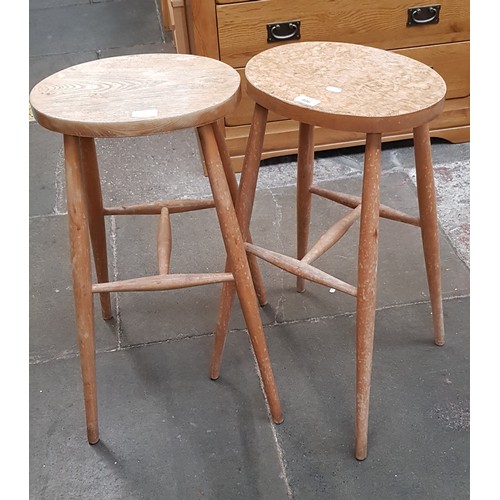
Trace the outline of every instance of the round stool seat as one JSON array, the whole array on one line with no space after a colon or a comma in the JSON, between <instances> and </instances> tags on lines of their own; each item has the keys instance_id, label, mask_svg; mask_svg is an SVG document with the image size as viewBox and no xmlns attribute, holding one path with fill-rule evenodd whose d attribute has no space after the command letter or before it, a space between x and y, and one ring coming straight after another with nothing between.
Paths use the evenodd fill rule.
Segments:
<instances>
[{"instance_id":1,"label":"round stool seat","mask_svg":"<svg viewBox=\"0 0 500 500\"><path fill-rule=\"evenodd\" d=\"M240 78L236 70L217 60L201 56L178 54L142 54L106 58L77 65L51 75L36 85L30 93L30 102L35 119L45 128L68 135L87 137L123 137L151 135L178 129L197 127L214 122L231 112L238 103Z\"/></svg>"},{"instance_id":2,"label":"round stool seat","mask_svg":"<svg viewBox=\"0 0 500 500\"><path fill-rule=\"evenodd\" d=\"M428 122L442 112L447 87L441 76L427 65L402 55L380 49L354 44L331 42L302 42L271 48L253 57L247 64L245 71L248 95L265 108L297 121L338 130L371 133L391 132L417 127Z\"/></svg>"}]
</instances>

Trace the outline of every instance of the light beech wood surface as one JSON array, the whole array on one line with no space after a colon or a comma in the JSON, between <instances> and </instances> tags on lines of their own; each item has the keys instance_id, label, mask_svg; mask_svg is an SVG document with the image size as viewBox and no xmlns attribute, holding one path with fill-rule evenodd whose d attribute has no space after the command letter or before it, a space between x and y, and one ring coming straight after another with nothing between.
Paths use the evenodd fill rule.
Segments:
<instances>
[{"instance_id":1,"label":"light beech wood surface","mask_svg":"<svg viewBox=\"0 0 500 500\"><path fill-rule=\"evenodd\" d=\"M234 109L239 99L240 78L236 70L218 60L189 54L142 54L106 58L77 65L56 73L43 80L33 88L30 94L30 102L35 119L45 128L73 136L96 137L119 137L142 136L208 124L218 120Z\"/></svg>"}]
</instances>

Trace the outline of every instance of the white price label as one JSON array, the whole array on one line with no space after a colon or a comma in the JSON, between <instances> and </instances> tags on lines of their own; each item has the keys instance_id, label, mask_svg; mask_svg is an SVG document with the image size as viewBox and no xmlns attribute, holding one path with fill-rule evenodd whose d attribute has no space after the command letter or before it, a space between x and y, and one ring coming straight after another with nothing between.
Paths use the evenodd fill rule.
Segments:
<instances>
[{"instance_id":1,"label":"white price label","mask_svg":"<svg viewBox=\"0 0 500 500\"><path fill-rule=\"evenodd\" d=\"M156 109L148 109L146 110L133 111L130 115L134 118L149 118L158 116L158 110Z\"/></svg>"},{"instance_id":2,"label":"white price label","mask_svg":"<svg viewBox=\"0 0 500 500\"><path fill-rule=\"evenodd\" d=\"M312 107L315 106L320 103L320 100L315 99L302 94L302 95L297 96L294 100L296 102L307 105Z\"/></svg>"}]
</instances>

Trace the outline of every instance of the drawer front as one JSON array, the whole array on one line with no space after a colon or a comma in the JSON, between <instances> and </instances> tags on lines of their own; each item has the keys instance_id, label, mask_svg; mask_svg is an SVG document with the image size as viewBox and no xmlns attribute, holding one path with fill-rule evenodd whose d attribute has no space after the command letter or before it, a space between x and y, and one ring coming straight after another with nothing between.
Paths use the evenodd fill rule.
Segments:
<instances>
[{"instance_id":1,"label":"drawer front","mask_svg":"<svg viewBox=\"0 0 500 500\"><path fill-rule=\"evenodd\" d=\"M428 65L438 72L445 81L447 86L446 99L466 97L470 94L470 42L459 42L454 43L397 50L394 52L410 57Z\"/></svg>"},{"instance_id":2,"label":"drawer front","mask_svg":"<svg viewBox=\"0 0 500 500\"><path fill-rule=\"evenodd\" d=\"M446 101L443 113L430 123L431 137L439 137L456 142L470 141L469 132L470 116L469 112L470 102L469 97L461 99L452 99ZM263 151L263 158L267 158L297 153L299 123L289 120L272 122L267 125ZM315 127L315 150L324 150L365 144L365 134L333 130L320 127ZM248 126L226 128L226 138L233 166L237 172L241 171L249 130ZM412 139L411 129L394 134L384 134L383 141Z\"/></svg>"},{"instance_id":3,"label":"drawer front","mask_svg":"<svg viewBox=\"0 0 500 500\"><path fill-rule=\"evenodd\" d=\"M443 44L430 46L396 50L394 52L410 57L430 66L442 76L447 86L446 99L466 97L470 94L470 42L458 42L457 43ZM244 69L238 69L242 84L242 95L240 103L234 112L225 118L226 126L237 126L251 123L254 106L254 101L246 94L246 83ZM267 121L275 121L287 119L271 111Z\"/></svg>"},{"instance_id":4,"label":"drawer front","mask_svg":"<svg viewBox=\"0 0 500 500\"><path fill-rule=\"evenodd\" d=\"M383 0L376 2L372 0L271 0L255 0L245 2L217 5L217 17L220 59L234 67L243 67L252 56L277 44L294 43L293 41L268 42L267 24L289 21L300 21L300 41L339 41L373 46L388 49L396 49L469 40L469 0L440 0L439 22L407 26L408 16L408 9L420 6L420 1L404 0Z\"/></svg>"},{"instance_id":5,"label":"drawer front","mask_svg":"<svg viewBox=\"0 0 500 500\"><path fill-rule=\"evenodd\" d=\"M240 3L252 1L257 1L255 0L216 0L216 4L223 4Z\"/></svg>"},{"instance_id":6,"label":"drawer front","mask_svg":"<svg viewBox=\"0 0 500 500\"><path fill-rule=\"evenodd\" d=\"M241 99L237 107L234 112L225 118L225 122L227 126L234 126L250 124L252 119L255 102L247 95L246 88L246 80L243 68L237 70L241 78ZM268 116L268 121L284 120L286 118L272 112L270 112Z\"/></svg>"}]
</instances>

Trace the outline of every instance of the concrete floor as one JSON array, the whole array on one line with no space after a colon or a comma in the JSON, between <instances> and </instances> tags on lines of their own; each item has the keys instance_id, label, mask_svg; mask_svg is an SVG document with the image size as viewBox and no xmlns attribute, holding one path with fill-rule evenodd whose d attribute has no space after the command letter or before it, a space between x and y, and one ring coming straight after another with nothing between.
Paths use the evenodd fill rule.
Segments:
<instances>
[{"instance_id":1,"label":"concrete floor","mask_svg":"<svg viewBox=\"0 0 500 500\"><path fill-rule=\"evenodd\" d=\"M61 137L30 121L30 479L30 499L264 499L457 500L469 498L469 276L469 145L432 141L440 217L444 307L447 342L441 349L432 343L432 325L419 232L414 228L385 220L381 221L377 318L371 401L368 459L360 463L353 458L354 406L354 299L310 283L305 294L295 293L293 277L262 263L270 303L260 311L286 421L277 427L270 420L239 305L235 306L220 379L214 383L207 375L219 294L218 285L171 292L115 294L113 320L105 323L96 312L98 390L101 442L91 447L86 440L80 371L73 315ZM128 53L174 52L169 32L163 32L156 0L129 0L97 2L86 0L41 0L30 2L30 87L53 72L79 62ZM148 201L184 195L209 196L194 133L188 129L168 136L97 141L105 204ZM294 255L294 157L263 161L251 229L256 243ZM110 267L115 280L156 273L155 250L156 217L112 217L108 219ZM213 211L175 215L172 272L221 270L224 265L223 247ZM413 214L417 209L411 144L405 142L383 145L382 202ZM359 193L363 158L361 147L316 154L315 182L344 192ZM356 227L317 265L346 281L356 282ZM314 198L312 239L345 212L345 208Z\"/></svg>"}]
</instances>

